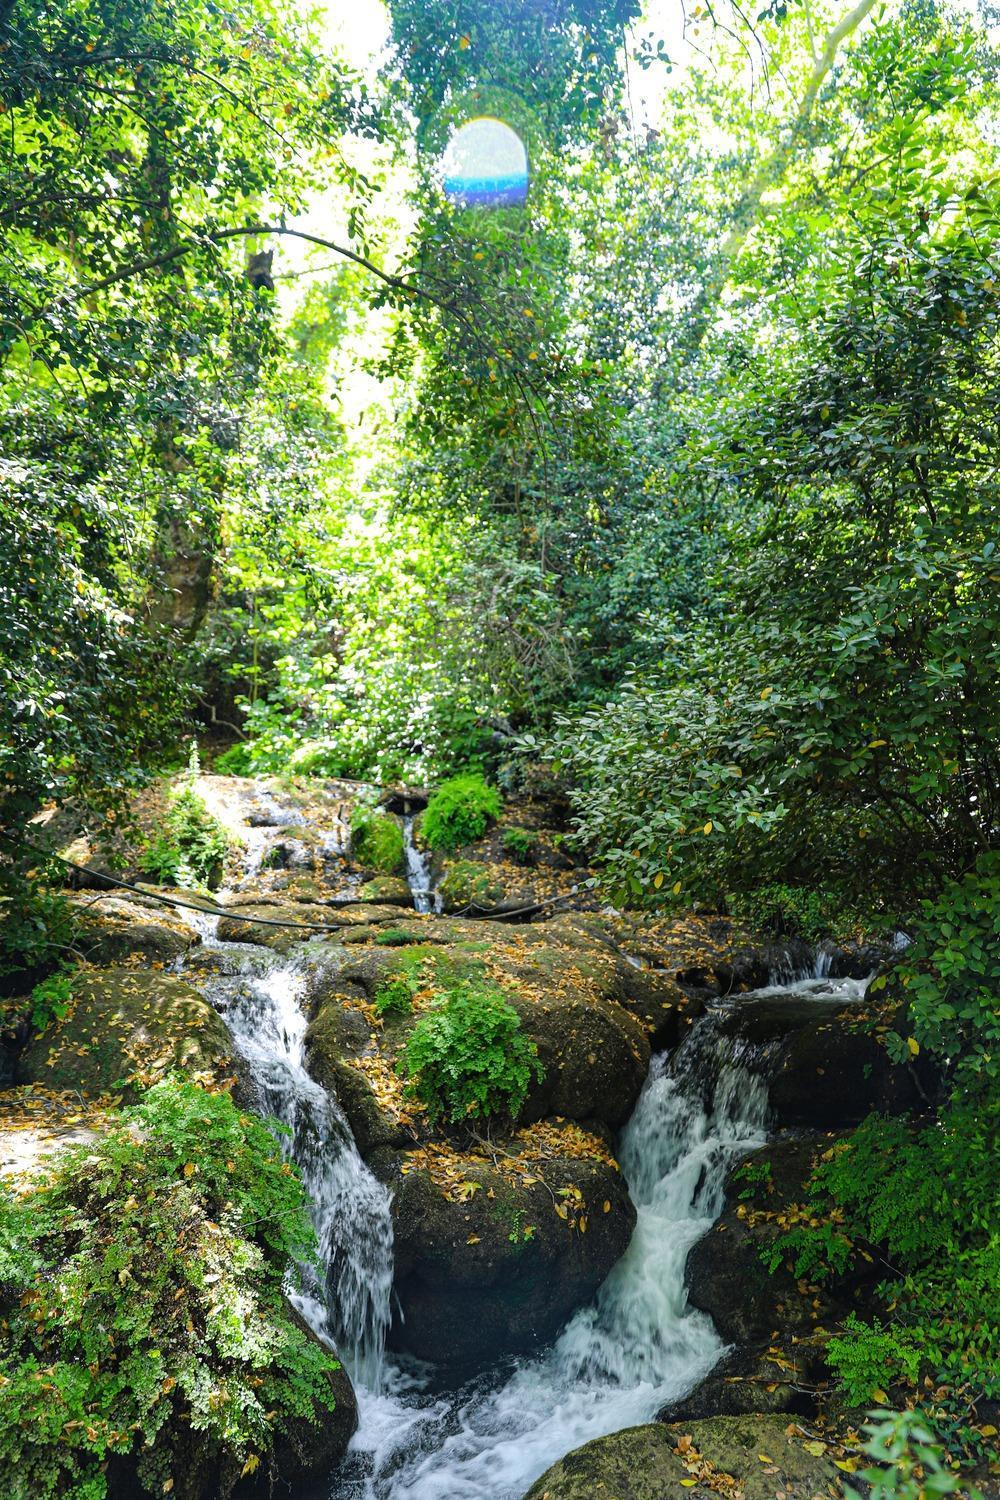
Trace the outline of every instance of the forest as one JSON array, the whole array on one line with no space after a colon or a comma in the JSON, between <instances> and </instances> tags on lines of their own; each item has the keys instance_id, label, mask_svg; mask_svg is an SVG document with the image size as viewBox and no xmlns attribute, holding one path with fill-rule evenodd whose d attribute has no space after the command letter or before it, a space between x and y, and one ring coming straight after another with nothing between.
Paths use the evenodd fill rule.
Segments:
<instances>
[{"instance_id":1,"label":"forest","mask_svg":"<svg viewBox=\"0 0 1000 1500\"><path fill-rule=\"evenodd\" d=\"M1000 13L984 0L490 0L0 0L0 1500L261 1500L925 1500L1000 1496Z\"/></svg>"}]
</instances>

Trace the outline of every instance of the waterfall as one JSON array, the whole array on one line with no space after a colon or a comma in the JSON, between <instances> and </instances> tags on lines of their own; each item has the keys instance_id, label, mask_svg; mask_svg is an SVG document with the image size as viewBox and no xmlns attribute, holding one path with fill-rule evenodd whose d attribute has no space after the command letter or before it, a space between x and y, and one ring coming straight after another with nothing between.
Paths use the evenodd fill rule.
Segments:
<instances>
[{"instance_id":1,"label":"waterfall","mask_svg":"<svg viewBox=\"0 0 1000 1500\"><path fill-rule=\"evenodd\" d=\"M414 838L414 816L403 816L402 823L407 880L413 897L415 910L419 913L441 912L441 899L433 886L430 857L417 847Z\"/></svg>"},{"instance_id":2,"label":"waterfall","mask_svg":"<svg viewBox=\"0 0 1000 1500\"><path fill-rule=\"evenodd\" d=\"M277 1119L285 1129L280 1139L281 1148L301 1171L318 1240L321 1274L309 1266L302 1268L302 1285L289 1296L315 1332L333 1342L354 1381L374 1393L381 1387L385 1339L389 1327L393 1260L389 1194L364 1165L336 1099L310 1077L304 1065L304 1039L308 1021L302 1005L306 977L295 959L281 959L268 950L245 944L219 943L213 936L217 918L203 917L204 953L214 972L188 975L221 1012L259 1090L261 1111Z\"/></svg>"},{"instance_id":3,"label":"waterfall","mask_svg":"<svg viewBox=\"0 0 1000 1500\"><path fill-rule=\"evenodd\" d=\"M683 1395L711 1370L724 1348L709 1318L689 1305L683 1281L687 1252L721 1212L726 1171L739 1156L765 1142L766 1084L740 1057L740 1043L716 1035L712 1018L705 1018L674 1057L657 1056L620 1147L621 1163L639 1216L631 1245L590 1306L577 1313L551 1348L537 1359L521 1361L498 1387L481 1378L447 1397L421 1398L397 1371L386 1396L362 1403L362 1425L353 1447L367 1456L368 1478L355 1490L336 1486L330 1496L356 1495L367 1500L518 1500L538 1475L568 1451L600 1435L653 1419L665 1402Z\"/></svg>"}]
</instances>

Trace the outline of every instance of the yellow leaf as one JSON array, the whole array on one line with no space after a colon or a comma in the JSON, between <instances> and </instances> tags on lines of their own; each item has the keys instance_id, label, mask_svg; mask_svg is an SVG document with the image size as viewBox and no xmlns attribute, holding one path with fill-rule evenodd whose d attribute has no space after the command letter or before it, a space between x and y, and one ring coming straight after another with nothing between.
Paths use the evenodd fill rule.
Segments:
<instances>
[{"instance_id":1,"label":"yellow leaf","mask_svg":"<svg viewBox=\"0 0 1000 1500\"><path fill-rule=\"evenodd\" d=\"M658 872L654 877L653 882L654 889L659 889L662 885L664 881L664 876L662 872Z\"/></svg>"},{"instance_id":2,"label":"yellow leaf","mask_svg":"<svg viewBox=\"0 0 1000 1500\"><path fill-rule=\"evenodd\" d=\"M978 1430L982 1436L987 1437L996 1436L998 1431L997 1427L992 1424L988 1424L981 1426Z\"/></svg>"},{"instance_id":3,"label":"yellow leaf","mask_svg":"<svg viewBox=\"0 0 1000 1500\"><path fill-rule=\"evenodd\" d=\"M698 1483L697 1479L691 1478L686 1478L679 1481L682 1487L693 1487Z\"/></svg>"},{"instance_id":4,"label":"yellow leaf","mask_svg":"<svg viewBox=\"0 0 1000 1500\"><path fill-rule=\"evenodd\" d=\"M886 746L888 742L882 738L874 741L870 742L868 748L872 749Z\"/></svg>"},{"instance_id":5,"label":"yellow leaf","mask_svg":"<svg viewBox=\"0 0 1000 1500\"><path fill-rule=\"evenodd\" d=\"M773 687L768 687L761 691L760 697L762 701L766 700L770 696L773 691Z\"/></svg>"},{"instance_id":6,"label":"yellow leaf","mask_svg":"<svg viewBox=\"0 0 1000 1500\"><path fill-rule=\"evenodd\" d=\"M880 1404L888 1404L889 1398L886 1392L879 1387L872 1392L873 1399Z\"/></svg>"},{"instance_id":7,"label":"yellow leaf","mask_svg":"<svg viewBox=\"0 0 1000 1500\"><path fill-rule=\"evenodd\" d=\"M162 1489L162 1494L168 1494L173 1490L174 1482L171 1477L164 1482Z\"/></svg>"},{"instance_id":8,"label":"yellow leaf","mask_svg":"<svg viewBox=\"0 0 1000 1500\"><path fill-rule=\"evenodd\" d=\"M183 1174L186 1178L190 1178L197 1170L196 1164L189 1162L183 1167Z\"/></svg>"},{"instance_id":9,"label":"yellow leaf","mask_svg":"<svg viewBox=\"0 0 1000 1500\"><path fill-rule=\"evenodd\" d=\"M919 1044L915 1037L912 1036L907 1039L907 1045L911 1055L915 1057L919 1054L920 1048Z\"/></svg>"},{"instance_id":10,"label":"yellow leaf","mask_svg":"<svg viewBox=\"0 0 1000 1500\"><path fill-rule=\"evenodd\" d=\"M852 1473L858 1468L858 1461L855 1457L845 1460L835 1460L835 1466L845 1472Z\"/></svg>"},{"instance_id":11,"label":"yellow leaf","mask_svg":"<svg viewBox=\"0 0 1000 1500\"><path fill-rule=\"evenodd\" d=\"M759 1461L763 1463L770 1464L774 1463L774 1460L769 1456L765 1454L758 1454Z\"/></svg>"},{"instance_id":12,"label":"yellow leaf","mask_svg":"<svg viewBox=\"0 0 1000 1500\"><path fill-rule=\"evenodd\" d=\"M460 37L458 45L460 50L467 50L471 44L471 38L466 34Z\"/></svg>"},{"instance_id":13,"label":"yellow leaf","mask_svg":"<svg viewBox=\"0 0 1000 1500\"><path fill-rule=\"evenodd\" d=\"M677 881L672 888L673 894L678 895L680 894L682 887L681 881Z\"/></svg>"},{"instance_id":14,"label":"yellow leaf","mask_svg":"<svg viewBox=\"0 0 1000 1500\"><path fill-rule=\"evenodd\" d=\"M827 1450L826 1446L822 1441L815 1440L805 1442L802 1446L805 1450L814 1456L820 1457L824 1455Z\"/></svg>"},{"instance_id":15,"label":"yellow leaf","mask_svg":"<svg viewBox=\"0 0 1000 1500\"><path fill-rule=\"evenodd\" d=\"M603 1211L605 1214L611 1211L611 1204L610 1200L605 1200L603 1204Z\"/></svg>"},{"instance_id":16,"label":"yellow leaf","mask_svg":"<svg viewBox=\"0 0 1000 1500\"><path fill-rule=\"evenodd\" d=\"M704 825L703 832L706 835L712 834L714 823L710 820Z\"/></svg>"},{"instance_id":17,"label":"yellow leaf","mask_svg":"<svg viewBox=\"0 0 1000 1500\"><path fill-rule=\"evenodd\" d=\"M260 1464L260 1457L255 1454L251 1454L247 1459L241 1471L241 1477L244 1477L255 1472L258 1468Z\"/></svg>"},{"instance_id":18,"label":"yellow leaf","mask_svg":"<svg viewBox=\"0 0 1000 1500\"><path fill-rule=\"evenodd\" d=\"M580 1233L586 1233L588 1218L584 1215L579 1218L579 1229Z\"/></svg>"},{"instance_id":19,"label":"yellow leaf","mask_svg":"<svg viewBox=\"0 0 1000 1500\"><path fill-rule=\"evenodd\" d=\"M474 1234L467 1237L466 1245L474 1245L480 1243L480 1237Z\"/></svg>"}]
</instances>

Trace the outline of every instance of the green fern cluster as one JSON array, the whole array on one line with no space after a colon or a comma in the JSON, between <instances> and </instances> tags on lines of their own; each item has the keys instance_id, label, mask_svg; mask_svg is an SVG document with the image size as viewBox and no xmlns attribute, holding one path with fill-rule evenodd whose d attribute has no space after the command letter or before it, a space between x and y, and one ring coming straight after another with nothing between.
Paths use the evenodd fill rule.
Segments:
<instances>
[{"instance_id":1,"label":"green fern cluster","mask_svg":"<svg viewBox=\"0 0 1000 1500\"><path fill-rule=\"evenodd\" d=\"M400 1067L408 1080L407 1091L425 1105L432 1122L443 1117L453 1123L499 1116L516 1117L532 1082L543 1075L534 1044L522 1031L518 1015L500 990L486 981L463 980L443 992L438 1004L420 1017L407 1042Z\"/></svg>"},{"instance_id":2,"label":"green fern cluster","mask_svg":"<svg viewBox=\"0 0 1000 1500\"><path fill-rule=\"evenodd\" d=\"M204 802L189 785L173 799L162 829L147 845L140 858L140 868L158 883L182 887L213 886L218 883L230 844L227 832L209 811Z\"/></svg>"}]
</instances>

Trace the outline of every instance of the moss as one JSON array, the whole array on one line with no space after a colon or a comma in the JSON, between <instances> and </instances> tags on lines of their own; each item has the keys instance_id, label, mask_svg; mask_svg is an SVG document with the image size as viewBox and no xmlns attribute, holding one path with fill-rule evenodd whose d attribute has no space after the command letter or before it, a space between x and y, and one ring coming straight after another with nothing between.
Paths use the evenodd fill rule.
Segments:
<instances>
[{"instance_id":1,"label":"moss","mask_svg":"<svg viewBox=\"0 0 1000 1500\"><path fill-rule=\"evenodd\" d=\"M499 816L502 806L500 793L477 774L456 777L442 784L431 796L421 821L421 833L428 846L434 850L451 851L482 836L489 824Z\"/></svg>"},{"instance_id":2,"label":"moss","mask_svg":"<svg viewBox=\"0 0 1000 1500\"><path fill-rule=\"evenodd\" d=\"M351 823L351 852L356 863L384 875L398 875L404 871L404 848L402 831L396 819L386 813L362 804L355 808Z\"/></svg>"},{"instance_id":3,"label":"moss","mask_svg":"<svg viewBox=\"0 0 1000 1500\"><path fill-rule=\"evenodd\" d=\"M439 885L439 892L447 909L455 909L475 905L485 907L492 905L503 896L502 888L492 879L489 868L470 860L457 860L449 866Z\"/></svg>"}]
</instances>

